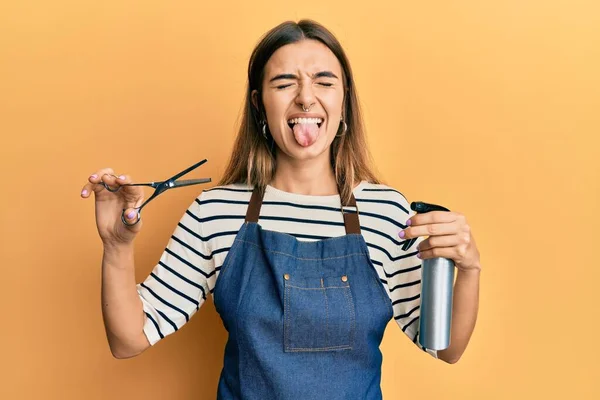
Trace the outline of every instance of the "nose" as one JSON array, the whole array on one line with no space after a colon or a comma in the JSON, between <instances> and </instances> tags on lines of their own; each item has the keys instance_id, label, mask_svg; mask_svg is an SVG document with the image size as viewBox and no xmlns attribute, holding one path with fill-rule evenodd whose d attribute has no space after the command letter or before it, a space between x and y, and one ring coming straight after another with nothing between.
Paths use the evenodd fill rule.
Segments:
<instances>
[{"instance_id":1,"label":"nose","mask_svg":"<svg viewBox=\"0 0 600 400\"><path fill-rule=\"evenodd\" d=\"M296 97L296 102L302 109L306 111L312 107L316 100L314 95L312 86L310 82L302 83L299 87L298 95Z\"/></svg>"}]
</instances>

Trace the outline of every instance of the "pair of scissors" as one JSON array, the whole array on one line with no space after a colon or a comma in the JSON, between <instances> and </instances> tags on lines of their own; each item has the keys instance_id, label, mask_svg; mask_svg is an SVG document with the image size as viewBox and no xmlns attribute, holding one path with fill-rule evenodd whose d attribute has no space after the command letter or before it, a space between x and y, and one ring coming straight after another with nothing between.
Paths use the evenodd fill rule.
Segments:
<instances>
[{"instance_id":1,"label":"pair of scissors","mask_svg":"<svg viewBox=\"0 0 600 400\"><path fill-rule=\"evenodd\" d=\"M135 209L137 212L137 218L135 222L131 224L127 223L125 216L126 209L122 210L121 219L124 224L128 226L132 226L138 223L141 219L141 212L142 208L159 195L169 189L211 182L211 178L206 178L176 181L177 179L195 169L205 163L207 160L205 159L180 172L167 180L155 182L122 184L115 187L111 187L102 181L101 183L109 192L117 192L124 186L148 186L155 189L154 193L141 205Z\"/></svg>"}]
</instances>

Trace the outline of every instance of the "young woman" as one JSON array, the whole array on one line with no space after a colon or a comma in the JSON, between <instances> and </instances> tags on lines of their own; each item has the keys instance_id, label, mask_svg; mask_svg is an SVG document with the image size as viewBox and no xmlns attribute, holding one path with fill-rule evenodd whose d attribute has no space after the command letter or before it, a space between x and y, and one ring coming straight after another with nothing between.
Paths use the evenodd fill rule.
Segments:
<instances>
[{"instance_id":1,"label":"young woman","mask_svg":"<svg viewBox=\"0 0 600 400\"><path fill-rule=\"evenodd\" d=\"M455 363L465 350L475 324L478 302L479 254L464 216L454 212L433 212L409 217L409 201L399 192L379 182L369 166L363 126L352 71L341 45L328 30L313 21L285 22L269 31L251 54L248 87L243 118L229 165L221 182L198 197L183 216L153 272L138 286L134 281L133 242L143 223L128 226L120 220L121 209L139 206L144 198L140 188L126 187L116 193L107 192L101 182L114 185L133 182L129 176L116 177L111 169L101 169L90 177L82 196L95 192L97 228L104 245L102 301L107 337L115 358L132 357L184 326L210 294L229 334L218 391L218 398L272 399L381 399L380 381L382 357L379 348L387 323L394 318L404 333L418 346L421 259L441 256L453 259L457 268L450 347L444 351L423 350L447 362ZM401 249L405 239L424 236L417 248Z\"/></svg>"}]
</instances>

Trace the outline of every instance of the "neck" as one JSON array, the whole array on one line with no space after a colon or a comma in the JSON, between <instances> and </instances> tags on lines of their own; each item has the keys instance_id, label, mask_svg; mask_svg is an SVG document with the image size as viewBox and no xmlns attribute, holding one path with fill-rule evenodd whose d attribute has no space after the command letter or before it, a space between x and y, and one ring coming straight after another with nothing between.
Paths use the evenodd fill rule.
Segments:
<instances>
[{"instance_id":1,"label":"neck","mask_svg":"<svg viewBox=\"0 0 600 400\"><path fill-rule=\"evenodd\" d=\"M275 175L270 185L282 191L299 194L321 196L339 194L337 185L333 171L331 167L329 157L318 157L317 159L303 160L291 159L278 153Z\"/></svg>"}]
</instances>

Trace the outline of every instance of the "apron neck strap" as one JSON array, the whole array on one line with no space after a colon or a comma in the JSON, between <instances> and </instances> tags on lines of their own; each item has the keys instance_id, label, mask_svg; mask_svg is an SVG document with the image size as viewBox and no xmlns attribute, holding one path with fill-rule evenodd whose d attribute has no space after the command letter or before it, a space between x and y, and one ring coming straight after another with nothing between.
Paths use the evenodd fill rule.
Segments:
<instances>
[{"instance_id":1,"label":"apron neck strap","mask_svg":"<svg viewBox=\"0 0 600 400\"><path fill-rule=\"evenodd\" d=\"M346 233L347 234L361 234L359 220L358 209L354 195L351 192L351 197L348 205L341 207ZM256 185L251 196L245 219L246 222L258 222L261 207L265 190L262 190L262 195L259 188Z\"/></svg>"},{"instance_id":2,"label":"apron neck strap","mask_svg":"<svg viewBox=\"0 0 600 400\"><path fill-rule=\"evenodd\" d=\"M245 219L246 222L258 222L259 215L260 213L260 209L262 205L262 197L259 190L258 186L255 186L254 190L253 190L247 211ZM264 197L264 190L263 195Z\"/></svg>"}]
</instances>

